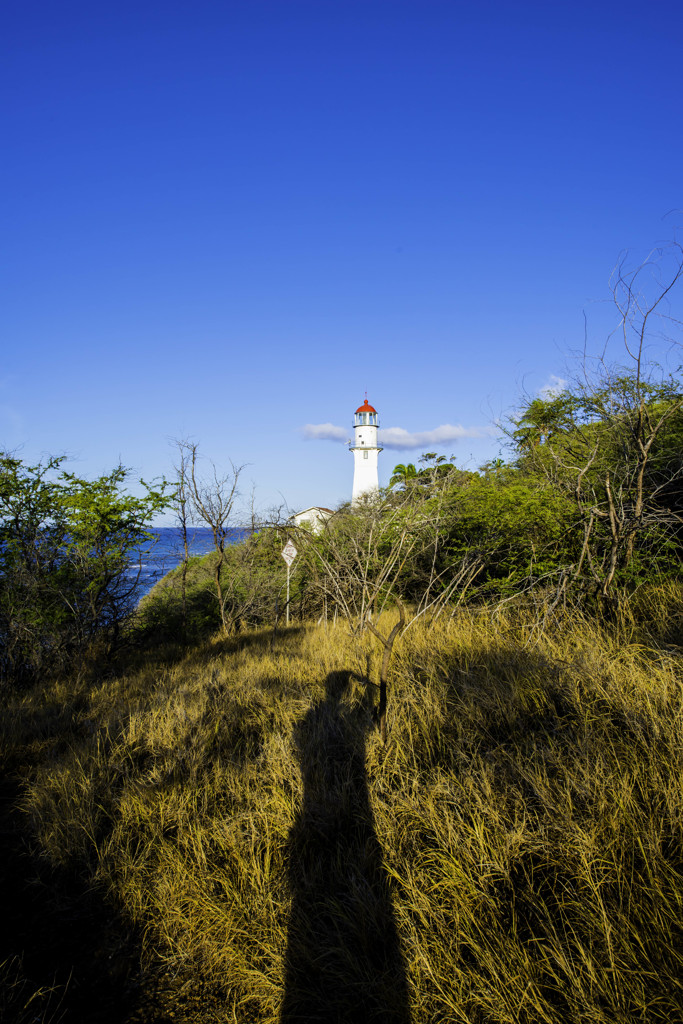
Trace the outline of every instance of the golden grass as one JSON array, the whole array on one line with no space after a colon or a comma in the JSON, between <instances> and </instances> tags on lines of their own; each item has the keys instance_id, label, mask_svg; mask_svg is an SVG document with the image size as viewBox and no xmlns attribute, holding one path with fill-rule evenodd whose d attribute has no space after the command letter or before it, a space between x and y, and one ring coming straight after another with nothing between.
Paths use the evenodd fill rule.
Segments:
<instances>
[{"instance_id":1,"label":"golden grass","mask_svg":"<svg viewBox=\"0 0 683 1024\"><path fill-rule=\"evenodd\" d=\"M14 957L0 963L0 1020L17 1024L58 1024L63 1015L60 1005L63 997L63 990L54 983L36 989L24 975L23 966L20 958Z\"/></svg>"},{"instance_id":2,"label":"golden grass","mask_svg":"<svg viewBox=\"0 0 683 1024\"><path fill-rule=\"evenodd\" d=\"M28 696L4 714L5 739L32 752L36 764L23 798L38 850L54 864L71 867L101 886L144 936L146 963L192 979L205 995L204 1017L178 1007L176 1020L276 1021L497 1022L670 1022L683 1020L683 691L679 653L644 640L632 626L610 636L585 620L568 621L534 643L513 612L497 618L464 610L455 620L411 627L396 645L389 695L389 744L383 748L371 722L366 674L379 660L372 637L354 640L342 625L285 631L273 647L266 631L186 650L155 651L107 680L52 688L39 712Z\"/></svg>"}]
</instances>

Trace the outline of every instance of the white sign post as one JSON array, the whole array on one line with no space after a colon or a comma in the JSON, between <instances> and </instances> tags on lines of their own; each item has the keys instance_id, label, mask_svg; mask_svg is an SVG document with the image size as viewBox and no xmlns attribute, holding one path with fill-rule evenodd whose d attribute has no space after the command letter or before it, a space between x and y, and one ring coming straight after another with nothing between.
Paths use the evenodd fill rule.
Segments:
<instances>
[{"instance_id":1,"label":"white sign post","mask_svg":"<svg viewBox=\"0 0 683 1024\"><path fill-rule=\"evenodd\" d=\"M282 550L281 554L287 564L287 588L286 611L286 625L289 626L289 612L290 590L290 569L292 564L298 553L290 538L287 542Z\"/></svg>"}]
</instances>

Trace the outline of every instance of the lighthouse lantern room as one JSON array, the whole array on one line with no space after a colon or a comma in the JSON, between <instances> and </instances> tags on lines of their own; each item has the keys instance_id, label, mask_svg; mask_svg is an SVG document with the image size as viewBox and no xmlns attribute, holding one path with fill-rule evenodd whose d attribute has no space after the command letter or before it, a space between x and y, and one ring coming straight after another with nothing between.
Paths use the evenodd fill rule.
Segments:
<instances>
[{"instance_id":1,"label":"lighthouse lantern room","mask_svg":"<svg viewBox=\"0 0 683 1024\"><path fill-rule=\"evenodd\" d=\"M354 420L354 440L350 448L354 458L354 472L352 502L356 503L362 496L370 496L379 492L378 475L378 454L382 449L378 443L378 412L369 404L366 396L364 404L356 410Z\"/></svg>"}]
</instances>

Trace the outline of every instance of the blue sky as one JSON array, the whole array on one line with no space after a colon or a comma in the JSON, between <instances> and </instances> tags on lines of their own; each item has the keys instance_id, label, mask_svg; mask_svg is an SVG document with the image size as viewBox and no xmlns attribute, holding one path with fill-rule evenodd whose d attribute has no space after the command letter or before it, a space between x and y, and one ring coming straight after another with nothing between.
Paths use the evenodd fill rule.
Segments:
<instances>
[{"instance_id":1,"label":"blue sky","mask_svg":"<svg viewBox=\"0 0 683 1024\"><path fill-rule=\"evenodd\" d=\"M472 469L501 449L491 424L529 394L566 375L570 353L583 345L585 311L590 346L600 347L610 323L608 277L622 249L640 257L682 223L681 5L481 3L399 0L260 0L98 4L26 2L5 4L0 19L2 266L0 324L0 447L21 449L26 459L67 451L81 475L99 474L121 461L148 478L171 472L171 438L190 437L218 464L247 464L243 479L260 504L333 505L351 496L352 460L341 441L315 439L324 424L351 429L353 411L367 392L384 428L401 428L415 447L387 448L380 457L380 483L387 482L394 464L433 448Z\"/></svg>"}]
</instances>

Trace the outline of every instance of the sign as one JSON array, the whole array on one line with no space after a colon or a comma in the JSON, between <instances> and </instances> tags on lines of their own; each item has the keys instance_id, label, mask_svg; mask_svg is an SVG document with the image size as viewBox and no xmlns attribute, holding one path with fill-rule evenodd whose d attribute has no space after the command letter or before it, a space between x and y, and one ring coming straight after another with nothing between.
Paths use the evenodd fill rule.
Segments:
<instances>
[{"instance_id":1,"label":"sign","mask_svg":"<svg viewBox=\"0 0 683 1024\"><path fill-rule=\"evenodd\" d=\"M298 552L291 540L288 540L281 553L289 568L297 556Z\"/></svg>"}]
</instances>

